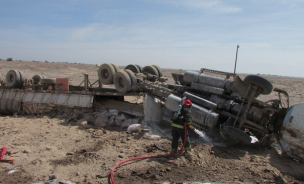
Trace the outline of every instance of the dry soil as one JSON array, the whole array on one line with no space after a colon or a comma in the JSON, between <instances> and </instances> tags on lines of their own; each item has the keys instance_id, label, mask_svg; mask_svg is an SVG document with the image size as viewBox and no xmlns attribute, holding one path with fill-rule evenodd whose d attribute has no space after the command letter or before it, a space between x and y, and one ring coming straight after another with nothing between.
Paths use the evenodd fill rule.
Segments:
<instances>
[{"instance_id":1,"label":"dry soil","mask_svg":"<svg viewBox=\"0 0 304 184\"><path fill-rule=\"evenodd\" d=\"M26 116L17 115L13 116L0 116L0 147L6 146L9 152L5 155L6 159L12 158L16 160L14 164L0 163L0 183L8 184L21 183L35 183L44 182L51 179L65 180L77 183L109 183L109 174L112 168L121 161L134 157L167 154L170 147L170 140L166 139L153 140L145 139L142 132L128 134L125 130L118 127L108 126L104 128L97 128L91 125L83 126L77 126L70 122L66 122L64 118L51 118L47 116ZM136 184L174 182L208 182L231 183L304 183L304 166L303 162L286 157L277 150L275 145L270 148L254 148L247 146L235 146L222 147L214 145L194 144L191 156L182 154L174 159L149 159L131 162L118 168L114 176L116 183L125 184ZM78 64L13 61L0 61L0 76L5 77L6 72L11 69L20 70L28 77L38 74L49 77L69 77L74 85L78 84L82 81L83 73L88 73L91 81L97 80L97 72L98 66ZM303 94L304 80L300 78L294 78L278 76L264 76L276 86L286 90L290 95L291 104L303 102ZM128 96L127 100L138 106L142 106L142 101ZM173 82L170 74L171 70L164 70L165 75L169 77L169 82ZM265 100L275 97L270 95L261 99ZM111 101L104 100L104 105L110 105ZM17 170L13 174L8 174L10 170Z\"/></svg>"}]
</instances>

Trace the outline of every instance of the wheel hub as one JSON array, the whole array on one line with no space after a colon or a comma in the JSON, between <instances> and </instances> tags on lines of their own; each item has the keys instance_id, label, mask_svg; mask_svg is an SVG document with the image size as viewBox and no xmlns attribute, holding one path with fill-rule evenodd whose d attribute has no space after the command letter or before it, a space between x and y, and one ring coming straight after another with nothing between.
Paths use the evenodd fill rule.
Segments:
<instances>
[{"instance_id":1,"label":"wheel hub","mask_svg":"<svg viewBox=\"0 0 304 184\"><path fill-rule=\"evenodd\" d=\"M102 72L102 76L105 78L108 78L109 76L109 72L107 70L103 70Z\"/></svg>"},{"instance_id":2,"label":"wheel hub","mask_svg":"<svg viewBox=\"0 0 304 184\"><path fill-rule=\"evenodd\" d=\"M13 82L15 78L14 75L11 74L9 77L9 82Z\"/></svg>"},{"instance_id":3,"label":"wheel hub","mask_svg":"<svg viewBox=\"0 0 304 184\"><path fill-rule=\"evenodd\" d=\"M122 78L119 78L118 83L120 87L124 88L124 83Z\"/></svg>"}]
</instances>

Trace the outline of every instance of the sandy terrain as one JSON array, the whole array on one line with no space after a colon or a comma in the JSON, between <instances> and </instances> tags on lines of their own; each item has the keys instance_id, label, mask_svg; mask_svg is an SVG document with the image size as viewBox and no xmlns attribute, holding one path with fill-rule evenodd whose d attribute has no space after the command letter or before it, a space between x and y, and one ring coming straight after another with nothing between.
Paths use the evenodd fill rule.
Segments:
<instances>
[{"instance_id":1,"label":"sandy terrain","mask_svg":"<svg viewBox=\"0 0 304 184\"><path fill-rule=\"evenodd\" d=\"M142 132L128 134L125 129L113 126L108 126L104 128L98 128L91 125L77 126L75 122L67 122L64 117L56 117L52 118L45 115L39 116L17 116L0 116L0 147L6 146L9 152L5 155L5 159L13 158L16 160L14 164L0 163L0 183L8 184L21 183L35 183L44 182L50 179L67 180L76 183L109 183L109 173L113 167L121 161L134 157L150 155L160 155L168 153L170 146L170 140L166 139L155 140L145 139ZM115 173L115 179L116 183L124 184L178 182L192 182L196 181L205 182L236 183L304 183L304 163L281 155L277 150L275 145L270 148L256 148L241 146L222 147L210 144L193 144L192 157L181 155L174 159L147 159L129 163L118 168ZM97 66L93 65L68 64L64 63L18 62L0 61L0 77L4 77L8 70L13 69L22 71L28 77L39 74L49 77L69 77L74 85L78 84L82 81L83 73L88 73L92 83L97 79ZM303 103L303 95L304 79L274 76L265 76L277 87L284 89L290 94L290 104ZM133 104L122 104L120 108L126 107L143 108L140 99L129 97L125 98ZM114 102L110 100L104 100L103 107L115 107ZM170 70L164 70L165 75L170 76ZM18 170L11 174L7 173L13 169ZM260 98L266 100L273 96L270 96ZM173 82L171 77L168 82Z\"/></svg>"}]
</instances>

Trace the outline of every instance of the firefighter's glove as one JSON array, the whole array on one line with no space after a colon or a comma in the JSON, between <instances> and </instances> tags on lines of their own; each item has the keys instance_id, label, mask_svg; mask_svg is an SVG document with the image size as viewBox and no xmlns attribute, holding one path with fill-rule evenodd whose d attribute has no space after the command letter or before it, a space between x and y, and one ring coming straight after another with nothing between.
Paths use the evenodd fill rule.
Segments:
<instances>
[{"instance_id":1,"label":"firefighter's glove","mask_svg":"<svg viewBox=\"0 0 304 184\"><path fill-rule=\"evenodd\" d=\"M194 130L194 127L192 125L188 125L188 127L190 130Z\"/></svg>"}]
</instances>

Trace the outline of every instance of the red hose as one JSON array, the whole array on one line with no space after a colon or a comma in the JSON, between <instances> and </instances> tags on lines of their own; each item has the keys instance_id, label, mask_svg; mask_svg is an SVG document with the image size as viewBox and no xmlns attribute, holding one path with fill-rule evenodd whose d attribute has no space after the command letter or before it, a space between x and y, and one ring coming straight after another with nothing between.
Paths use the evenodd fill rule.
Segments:
<instances>
[{"instance_id":1,"label":"red hose","mask_svg":"<svg viewBox=\"0 0 304 184\"><path fill-rule=\"evenodd\" d=\"M6 154L7 150L8 149L4 146L2 149L2 151L0 155L0 162L5 162L12 163L12 165L15 161L15 159L3 159L5 154Z\"/></svg>"},{"instance_id":2,"label":"red hose","mask_svg":"<svg viewBox=\"0 0 304 184\"><path fill-rule=\"evenodd\" d=\"M184 141L182 146L178 151L178 152L165 155L149 156L147 156L137 157L125 160L121 162L116 165L115 166L111 171L110 179L112 184L116 184L114 180L114 172L116 168L126 163L131 161L144 159L153 158L166 158L173 157L181 153L186 143L187 134L186 123L184 125Z\"/></svg>"}]
</instances>

